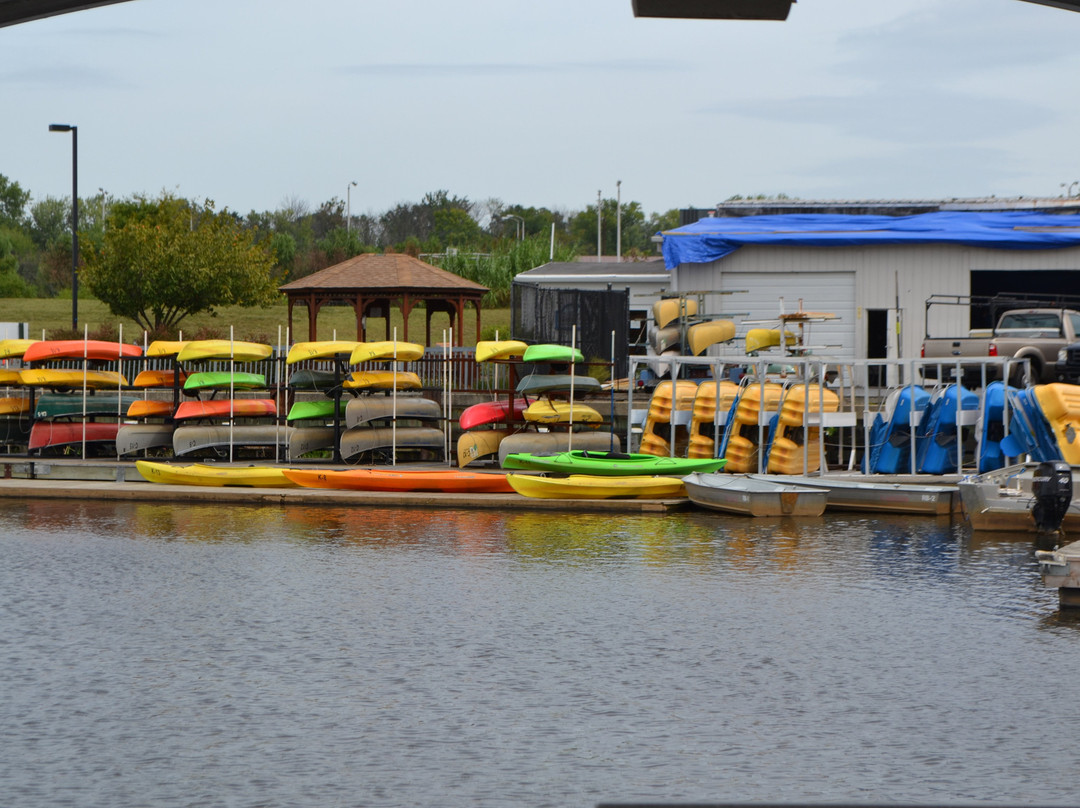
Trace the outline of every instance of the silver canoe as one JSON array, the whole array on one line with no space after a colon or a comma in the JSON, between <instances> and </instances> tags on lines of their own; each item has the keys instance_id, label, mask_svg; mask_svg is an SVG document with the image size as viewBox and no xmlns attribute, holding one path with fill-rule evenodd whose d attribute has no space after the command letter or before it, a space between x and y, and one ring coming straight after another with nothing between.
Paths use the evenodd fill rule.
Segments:
<instances>
[{"instance_id":1,"label":"silver canoe","mask_svg":"<svg viewBox=\"0 0 1080 808\"><path fill-rule=\"evenodd\" d=\"M827 493L826 508L832 510L949 516L959 505L959 493L956 485L928 485L823 477L812 477L792 475L775 476L749 475L756 479L768 479L823 490Z\"/></svg>"},{"instance_id":2,"label":"silver canoe","mask_svg":"<svg viewBox=\"0 0 1080 808\"><path fill-rule=\"evenodd\" d=\"M398 396L395 403L394 398L389 396L363 396L348 401L345 413L345 427L356 427L374 421L395 418L399 420L437 420L443 417L442 409L438 402L419 396Z\"/></svg>"},{"instance_id":3,"label":"silver canoe","mask_svg":"<svg viewBox=\"0 0 1080 808\"><path fill-rule=\"evenodd\" d=\"M720 473L694 473L682 478L690 500L701 507L735 514L758 517L795 516L819 516L824 512L827 495L824 490L782 482L746 476Z\"/></svg>"}]
</instances>

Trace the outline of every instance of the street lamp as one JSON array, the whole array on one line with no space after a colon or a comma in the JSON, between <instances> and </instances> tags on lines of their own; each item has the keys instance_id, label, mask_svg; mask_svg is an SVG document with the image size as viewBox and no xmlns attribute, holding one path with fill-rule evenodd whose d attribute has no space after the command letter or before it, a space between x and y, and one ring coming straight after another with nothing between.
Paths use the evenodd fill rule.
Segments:
<instances>
[{"instance_id":1,"label":"street lamp","mask_svg":"<svg viewBox=\"0 0 1080 808\"><path fill-rule=\"evenodd\" d=\"M77 126L68 124L50 124L48 128L50 132L70 132L72 136L72 273L72 332L78 332L78 279L77 275L78 265L78 201L77 178Z\"/></svg>"},{"instance_id":2,"label":"street lamp","mask_svg":"<svg viewBox=\"0 0 1080 808\"><path fill-rule=\"evenodd\" d=\"M501 219L512 219L516 220L515 225L515 235L521 240L523 240L524 236L525 223L523 217L516 215L503 213Z\"/></svg>"},{"instance_id":3,"label":"street lamp","mask_svg":"<svg viewBox=\"0 0 1080 808\"><path fill-rule=\"evenodd\" d=\"M351 232L351 188L357 186L357 181L351 181L347 188L347 234Z\"/></svg>"}]
</instances>

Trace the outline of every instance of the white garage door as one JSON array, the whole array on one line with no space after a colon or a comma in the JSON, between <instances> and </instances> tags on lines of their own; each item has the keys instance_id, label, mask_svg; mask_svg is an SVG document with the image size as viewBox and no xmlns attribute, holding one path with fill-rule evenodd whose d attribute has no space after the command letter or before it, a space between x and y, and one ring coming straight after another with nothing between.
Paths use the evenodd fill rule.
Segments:
<instances>
[{"instance_id":1,"label":"white garage door","mask_svg":"<svg viewBox=\"0 0 1080 808\"><path fill-rule=\"evenodd\" d=\"M855 358L855 276L852 272L746 273L735 272L721 274L721 289L746 291L723 296L722 308L728 312L749 312L748 320L774 321L781 312L781 304L788 314L798 310L801 297L803 310L836 314L837 319L809 324L806 329L809 344L821 347L814 353L843 358ZM756 325L737 323L740 341L750 327L762 327L769 324Z\"/></svg>"}]
</instances>

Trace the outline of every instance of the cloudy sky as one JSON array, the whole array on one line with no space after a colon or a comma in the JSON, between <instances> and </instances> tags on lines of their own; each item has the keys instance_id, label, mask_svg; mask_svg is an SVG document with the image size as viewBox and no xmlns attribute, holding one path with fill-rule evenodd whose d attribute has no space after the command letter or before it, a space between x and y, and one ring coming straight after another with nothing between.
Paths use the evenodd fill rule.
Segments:
<instances>
[{"instance_id":1,"label":"cloudy sky","mask_svg":"<svg viewBox=\"0 0 1080 808\"><path fill-rule=\"evenodd\" d=\"M1057 196L1080 175L1080 14L1014 0L798 0L786 22L634 19L630 0L394 0L137 0L0 29L0 172L39 198L71 194L71 136L47 132L50 122L79 126L79 195L173 192L239 211L272 210L301 199L312 206L350 194L353 213L380 212L439 188L471 199L575 210L595 202L598 192L640 202L646 212L713 205L735 194L785 194L804 199L914 199L991 196Z\"/></svg>"}]
</instances>

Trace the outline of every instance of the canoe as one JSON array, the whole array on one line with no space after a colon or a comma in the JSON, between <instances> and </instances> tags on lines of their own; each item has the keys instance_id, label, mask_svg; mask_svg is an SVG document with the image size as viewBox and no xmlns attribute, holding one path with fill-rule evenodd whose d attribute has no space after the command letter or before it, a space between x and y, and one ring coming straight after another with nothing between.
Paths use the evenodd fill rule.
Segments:
<instances>
[{"instance_id":1,"label":"canoe","mask_svg":"<svg viewBox=\"0 0 1080 808\"><path fill-rule=\"evenodd\" d=\"M132 387L143 389L148 388L165 388L172 389L178 381L182 384L186 379L188 375L185 371L178 369L161 370L157 369L147 369L139 372L132 383Z\"/></svg>"},{"instance_id":2,"label":"canoe","mask_svg":"<svg viewBox=\"0 0 1080 808\"><path fill-rule=\"evenodd\" d=\"M956 485L928 485L886 482L866 480L800 476L785 476L771 479L806 487L824 490L826 494L826 511L852 511L949 516L959 502L959 493ZM756 478L760 475L749 475Z\"/></svg>"},{"instance_id":3,"label":"canoe","mask_svg":"<svg viewBox=\"0 0 1080 808\"><path fill-rule=\"evenodd\" d=\"M713 473L704 474L695 472L683 478L688 496L693 503L705 508L734 514L757 517L798 516L820 516L825 510L827 495L823 489L806 487L783 482L745 476Z\"/></svg>"},{"instance_id":4,"label":"canoe","mask_svg":"<svg viewBox=\"0 0 1080 808\"><path fill-rule=\"evenodd\" d=\"M459 437L457 443L457 466L462 468L472 463L480 461L498 453L500 444L512 432L508 430L484 429L462 433Z\"/></svg>"},{"instance_id":5,"label":"canoe","mask_svg":"<svg viewBox=\"0 0 1080 808\"><path fill-rule=\"evenodd\" d=\"M329 341L317 341L296 343L290 349L286 358L286 364L293 364L300 361L350 357L352 353L361 343L355 340L348 341L344 340L333 340Z\"/></svg>"},{"instance_id":6,"label":"canoe","mask_svg":"<svg viewBox=\"0 0 1080 808\"><path fill-rule=\"evenodd\" d=\"M690 326L687 331L687 340L691 353L696 356L701 355L705 350L713 345L730 341L735 338L736 328L735 324L732 320L723 319L698 323Z\"/></svg>"},{"instance_id":7,"label":"canoe","mask_svg":"<svg viewBox=\"0 0 1080 808\"><path fill-rule=\"evenodd\" d=\"M572 475L565 477L550 477L535 475L509 473L505 477L515 491L527 497L555 499L668 498L685 497L686 493L682 480L676 477L631 476L623 477L614 477L583 475Z\"/></svg>"},{"instance_id":8,"label":"canoe","mask_svg":"<svg viewBox=\"0 0 1080 808\"><path fill-rule=\"evenodd\" d=\"M300 486L311 488L406 492L413 491L456 493L511 493L515 490L507 483L506 474L462 471L458 469L426 470L361 469L345 470L308 469L285 469L285 476Z\"/></svg>"},{"instance_id":9,"label":"canoe","mask_svg":"<svg viewBox=\"0 0 1080 808\"><path fill-rule=\"evenodd\" d=\"M335 405L339 415L344 415L347 402L333 399L320 399L308 401L297 401L293 403L287 415L286 421L311 420L326 420L334 417Z\"/></svg>"},{"instance_id":10,"label":"canoe","mask_svg":"<svg viewBox=\"0 0 1080 808\"><path fill-rule=\"evenodd\" d=\"M274 351L270 345L260 343L225 340L198 340L186 342L176 355L177 361L182 362L208 360L232 360L238 362L247 362L263 360L271 356Z\"/></svg>"},{"instance_id":11,"label":"canoe","mask_svg":"<svg viewBox=\"0 0 1080 808\"><path fill-rule=\"evenodd\" d=\"M654 302L653 307L653 318L658 328L663 328L673 321L681 317L692 317L696 315L698 310L697 299L684 297L675 297L673 298L663 298Z\"/></svg>"},{"instance_id":12,"label":"canoe","mask_svg":"<svg viewBox=\"0 0 1080 808\"><path fill-rule=\"evenodd\" d=\"M19 370L20 383L25 386L73 389L82 389L85 385L86 389L117 389L122 386L127 386L127 380L122 374L112 371L105 371L74 369L37 368Z\"/></svg>"},{"instance_id":13,"label":"canoe","mask_svg":"<svg viewBox=\"0 0 1080 808\"><path fill-rule=\"evenodd\" d=\"M305 390L328 391L334 389L335 383L339 385L348 378L348 374L340 375L331 370L301 369L293 372L289 377L288 385L296 389Z\"/></svg>"},{"instance_id":14,"label":"canoe","mask_svg":"<svg viewBox=\"0 0 1080 808\"><path fill-rule=\"evenodd\" d=\"M36 421L32 426L27 449L31 451L63 447L82 443L85 435L86 443L115 445L116 438L121 424L117 422L47 421Z\"/></svg>"},{"instance_id":15,"label":"canoe","mask_svg":"<svg viewBox=\"0 0 1080 808\"><path fill-rule=\"evenodd\" d=\"M174 424L156 423L142 423L140 424L123 424L117 433L116 440L116 452L118 456L133 454L148 449L162 447L171 447L174 428Z\"/></svg>"},{"instance_id":16,"label":"canoe","mask_svg":"<svg viewBox=\"0 0 1080 808\"><path fill-rule=\"evenodd\" d=\"M287 457L289 461L298 460L310 452L333 449L337 442L339 434L345 430L341 427L336 435L334 426L292 426L287 449Z\"/></svg>"},{"instance_id":17,"label":"canoe","mask_svg":"<svg viewBox=\"0 0 1080 808\"><path fill-rule=\"evenodd\" d=\"M180 403L174 416L176 421L203 419L227 419L231 417L253 417L276 416L277 408L274 399L245 399L236 399L188 400Z\"/></svg>"},{"instance_id":18,"label":"canoe","mask_svg":"<svg viewBox=\"0 0 1080 808\"><path fill-rule=\"evenodd\" d=\"M75 418L81 419L84 414L90 416L119 417L126 413L134 402L142 400L140 395L132 393L119 394L115 391L100 391L92 395L84 396L78 393L47 393L36 398L33 417L36 421Z\"/></svg>"},{"instance_id":19,"label":"canoe","mask_svg":"<svg viewBox=\"0 0 1080 808\"><path fill-rule=\"evenodd\" d=\"M540 399L529 405L523 413L523 417L526 421L545 424L560 423L603 423L603 418L599 412L590 406L584 404L545 399Z\"/></svg>"},{"instance_id":20,"label":"canoe","mask_svg":"<svg viewBox=\"0 0 1080 808\"><path fill-rule=\"evenodd\" d=\"M348 459L372 451L390 451L395 444L397 451L412 450L422 450L441 451L444 445L445 437L442 430L432 427L382 427L360 426L347 429L342 435L340 441L341 457Z\"/></svg>"},{"instance_id":21,"label":"canoe","mask_svg":"<svg viewBox=\"0 0 1080 808\"><path fill-rule=\"evenodd\" d=\"M99 361L116 360L120 358L142 357L142 350L138 345L98 340L42 340L34 343L26 348L22 357L23 361L28 363L66 359L87 359Z\"/></svg>"},{"instance_id":22,"label":"canoe","mask_svg":"<svg viewBox=\"0 0 1080 808\"><path fill-rule=\"evenodd\" d=\"M585 360L580 350L573 349L568 346L545 344L527 346L522 356L523 362L568 364L572 362L581 363Z\"/></svg>"},{"instance_id":23,"label":"canoe","mask_svg":"<svg viewBox=\"0 0 1080 808\"><path fill-rule=\"evenodd\" d=\"M174 357L190 342L186 340L179 341L161 340L154 340L148 347L146 353L146 357Z\"/></svg>"},{"instance_id":24,"label":"canoe","mask_svg":"<svg viewBox=\"0 0 1080 808\"><path fill-rule=\"evenodd\" d=\"M581 474L606 476L676 475L682 477L694 472L718 472L727 462L723 459L704 459L661 457L645 454L628 454L616 452L573 450L554 454L540 454L522 453L508 454L503 464L504 468L534 470L570 474Z\"/></svg>"},{"instance_id":25,"label":"canoe","mask_svg":"<svg viewBox=\"0 0 1080 808\"><path fill-rule=\"evenodd\" d=\"M539 395L547 393L569 394L572 386L575 395L585 395L602 391L602 382L590 376L575 374L529 374L520 379L516 387L516 392L521 395Z\"/></svg>"},{"instance_id":26,"label":"canoe","mask_svg":"<svg viewBox=\"0 0 1080 808\"><path fill-rule=\"evenodd\" d=\"M9 338L0 340L0 359L21 359L27 349L39 340L30 339Z\"/></svg>"},{"instance_id":27,"label":"canoe","mask_svg":"<svg viewBox=\"0 0 1080 808\"><path fill-rule=\"evenodd\" d=\"M420 389L422 384L419 376L415 372L382 370L384 371L360 371L352 372L350 378L344 381L342 385L344 389L353 389L386 390L393 389L396 383L397 390Z\"/></svg>"},{"instance_id":28,"label":"canoe","mask_svg":"<svg viewBox=\"0 0 1080 808\"><path fill-rule=\"evenodd\" d=\"M131 418L162 417L168 417L172 415L173 407L172 401L155 399L141 399L131 403L126 412L126 417Z\"/></svg>"},{"instance_id":29,"label":"canoe","mask_svg":"<svg viewBox=\"0 0 1080 808\"><path fill-rule=\"evenodd\" d=\"M395 417L399 420L437 420L442 418L442 409L437 401L414 395L395 398L384 396L354 398L348 401L345 412L345 422L347 427L354 427L374 421L391 419Z\"/></svg>"},{"instance_id":30,"label":"canoe","mask_svg":"<svg viewBox=\"0 0 1080 808\"><path fill-rule=\"evenodd\" d=\"M511 406L511 401L505 399L479 403L466 408L459 417L459 424L462 430L467 430L486 425L505 422L509 420L520 420L529 404L528 400L524 398L515 398ZM508 418L508 413L512 412L512 418Z\"/></svg>"},{"instance_id":31,"label":"canoe","mask_svg":"<svg viewBox=\"0 0 1080 808\"><path fill-rule=\"evenodd\" d=\"M503 466L508 456L515 453L550 454L577 449L596 451L619 451L621 447L619 436L606 431L591 430L586 432L544 432L522 431L507 435L498 445L499 465Z\"/></svg>"},{"instance_id":32,"label":"canoe","mask_svg":"<svg viewBox=\"0 0 1080 808\"><path fill-rule=\"evenodd\" d=\"M227 454L231 443L232 449L287 447L292 427L270 424L241 424L239 425L185 425L176 427L173 433L173 452L178 456L203 451L212 451L217 455Z\"/></svg>"},{"instance_id":33,"label":"canoe","mask_svg":"<svg viewBox=\"0 0 1080 808\"><path fill-rule=\"evenodd\" d=\"M384 360L405 362L419 360L424 354L424 347L420 344L398 341L381 341L379 342L362 342L357 345L350 355L349 364L358 364L368 361L380 361Z\"/></svg>"},{"instance_id":34,"label":"canoe","mask_svg":"<svg viewBox=\"0 0 1080 808\"><path fill-rule=\"evenodd\" d=\"M661 354L671 351L675 351L680 352L682 335L681 328L677 325L657 329L650 335L650 341L656 353Z\"/></svg>"},{"instance_id":35,"label":"canoe","mask_svg":"<svg viewBox=\"0 0 1080 808\"><path fill-rule=\"evenodd\" d=\"M219 467L201 464L194 464L181 466L138 459L135 464L138 471L147 481L155 483L223 487L292 487L296 485L284 475L284 469L271 466Z\"/></svg>"},{"instance_id":36,"label":"canoe","mask_svg":"<svg viewBox=\"0 0 1080 808\"><path fill-rule=\"evenodd\" d=\"M31 407L30 399L25 397L2 397L0 400L0 416L17 415L30 412Z\"/></svg>"},{"instance_id":37,"label":"canoe","mask_svg":"<svg viewBox=\"0 0 1080 808\"><path fill-rule=\"evenodd\" d=\"M264 374L249 372L205 371L190 374L184 381L183 390L187 393L197 392L203 390L228 390L230 387L234 389L266 389L266 380Z\"/></svg>"},{"instance_id":38,"label":"canoe","mask_svg":"<svg viewBox=\"0 0 1080 808\"><path fill-rule=\"evenodd\" d=\"M482 362L496 360L522 357L528 346L525 342L517 340L483 340L477 342L475 350L477 362Z\"/></svg>"},{"instance_id":39,"label":"canoe","mask_svg":"<svg viewBox=\"0 0 1080 808\"><path fill-rule=\"evenodd\" d=\"M1032 511L1035 501L1032 485L1039 462L1028 462L1008 466L977 475L962 478L957 485L964 514L974 531L1006 531L1014 533L1038 533ZM1072 475L1073 481L1072 501L1061 524L1061 530L1073 536L1080 530L1080 467L1073 467Z\"/></svg>"}]
</instances>

